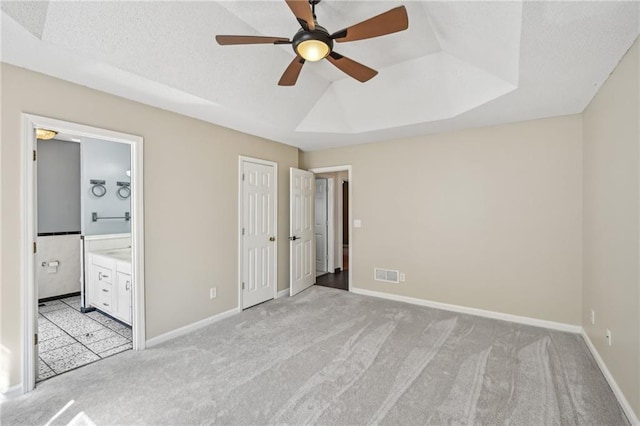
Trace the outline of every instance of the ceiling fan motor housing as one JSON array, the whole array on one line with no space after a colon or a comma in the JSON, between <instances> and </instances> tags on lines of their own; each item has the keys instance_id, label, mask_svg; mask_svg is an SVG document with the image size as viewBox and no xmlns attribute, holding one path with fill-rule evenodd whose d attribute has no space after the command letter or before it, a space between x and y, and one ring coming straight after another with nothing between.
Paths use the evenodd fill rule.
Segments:
<instances>
[{"instance_id":1,"label":"ceiling fan motor housing","mask_svg":"<svg viewBox=\"0 0 640 426\"><path fill-rule=\"evenodd\" d=\"M331 52L333 48L333 41L330 36L330 35L326 29L316 23L314 30L306 31L308 30L301 29L295 34L292 41L292 45L293 49L296 54L304 57L298 50L298 46L303 43L309 41L316 41L320 42L324 44L328 47L327 53L324 57L328 56Z\"/></svg>"}]
</instances>

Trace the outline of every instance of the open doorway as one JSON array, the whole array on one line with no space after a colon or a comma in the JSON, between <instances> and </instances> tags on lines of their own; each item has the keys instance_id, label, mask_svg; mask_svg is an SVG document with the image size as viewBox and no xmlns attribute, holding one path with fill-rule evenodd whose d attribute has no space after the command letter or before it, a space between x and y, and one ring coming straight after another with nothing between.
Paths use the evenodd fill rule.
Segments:
<instances>
[{"instance_id":1,"label":"open doorway","mask_svg":"<svg viewBox=\"0 0 640 426\"><path fill-rule=\"evenodd\" d=\"M38 294L38 382L127 350L132 349L132 334L130 186L131 154L130 145L59 132L37 139L36 183L37 239L36 266L35 274Z\"/></svg>"},{"instance_id":2,"label":"open doorway","mask_svg":"<svg viewBox=\"0 0 640 426\"><path fill-rule=\"evenodd\" d=\"M25 233L32 242L25 253L25 318L24 385L27 392L33 389L38 382L131 349L144 349L144 304L142 200L142 138L76 124L24 114L25 178Z\"/></svg>"},{"instance_id":3,"label":"open doorway","mask_svg":"<svg viewBox=\"0 0 640 426\"><path fill-rule=\"evenodd\" d=\"M315 173L316 181L316 285L345 290L349 290L350 286L349 256L350 250L349 202L350 194L349 186L350 173L347 165L342 167L315 169L310 170ZM326 263L326 269L319 269ZM324 255L320 251L324 251Z\"/></svg>"}]
</instances>

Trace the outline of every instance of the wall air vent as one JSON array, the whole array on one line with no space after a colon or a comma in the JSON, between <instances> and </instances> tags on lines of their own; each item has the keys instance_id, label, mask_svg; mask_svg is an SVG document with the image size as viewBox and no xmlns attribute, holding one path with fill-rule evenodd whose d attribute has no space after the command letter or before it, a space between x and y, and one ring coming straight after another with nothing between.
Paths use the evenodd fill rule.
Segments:
<instances>
[{"instance_id":1,"label":"wall air vent","mask_svg":"<svg viewBox=\"0 0 640 426\"><path fill-rule=\"evenodd\" d=\"M394 283L400 283L399 278L400 274L398 270L390 270L386 269L374 268L374 280L379 281Z\"/></svg>"}]
</instances>

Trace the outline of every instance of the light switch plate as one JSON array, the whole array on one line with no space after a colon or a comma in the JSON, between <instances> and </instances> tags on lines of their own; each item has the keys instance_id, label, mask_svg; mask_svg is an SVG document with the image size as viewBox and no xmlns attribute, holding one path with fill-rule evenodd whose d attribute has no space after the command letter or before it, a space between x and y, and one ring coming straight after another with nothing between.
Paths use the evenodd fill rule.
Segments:
<instances>
[{"instance_id":1,"label":"light switch plate","mask_svg":"<svg viewBox=\"0 0 640 426\"><path fill-rule=\"evenodd\" d=\"M354 219L354 228L361 228L362 224L361 225L361 220L356 219L355 221Z\"/></svg>"}]
</instances>

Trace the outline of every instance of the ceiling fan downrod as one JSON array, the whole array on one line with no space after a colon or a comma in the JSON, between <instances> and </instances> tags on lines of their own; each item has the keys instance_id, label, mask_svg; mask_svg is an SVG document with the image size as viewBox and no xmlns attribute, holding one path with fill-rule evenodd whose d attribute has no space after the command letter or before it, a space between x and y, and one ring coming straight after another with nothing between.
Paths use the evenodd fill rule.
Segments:
<instances>
[{"instance_id":1,"label":"ceiling fan downrod","mask_svg":"<svg viewBox=\"0 0 640 426\"><path fill-rule=\"evenodd\" d=\"M316 4L320 3L321 0L309 0L309 2L311 5L312 11L312 15L314 20L317 24L317 19L315 11L315 8Z\"/></svg>"}]
</instances>

